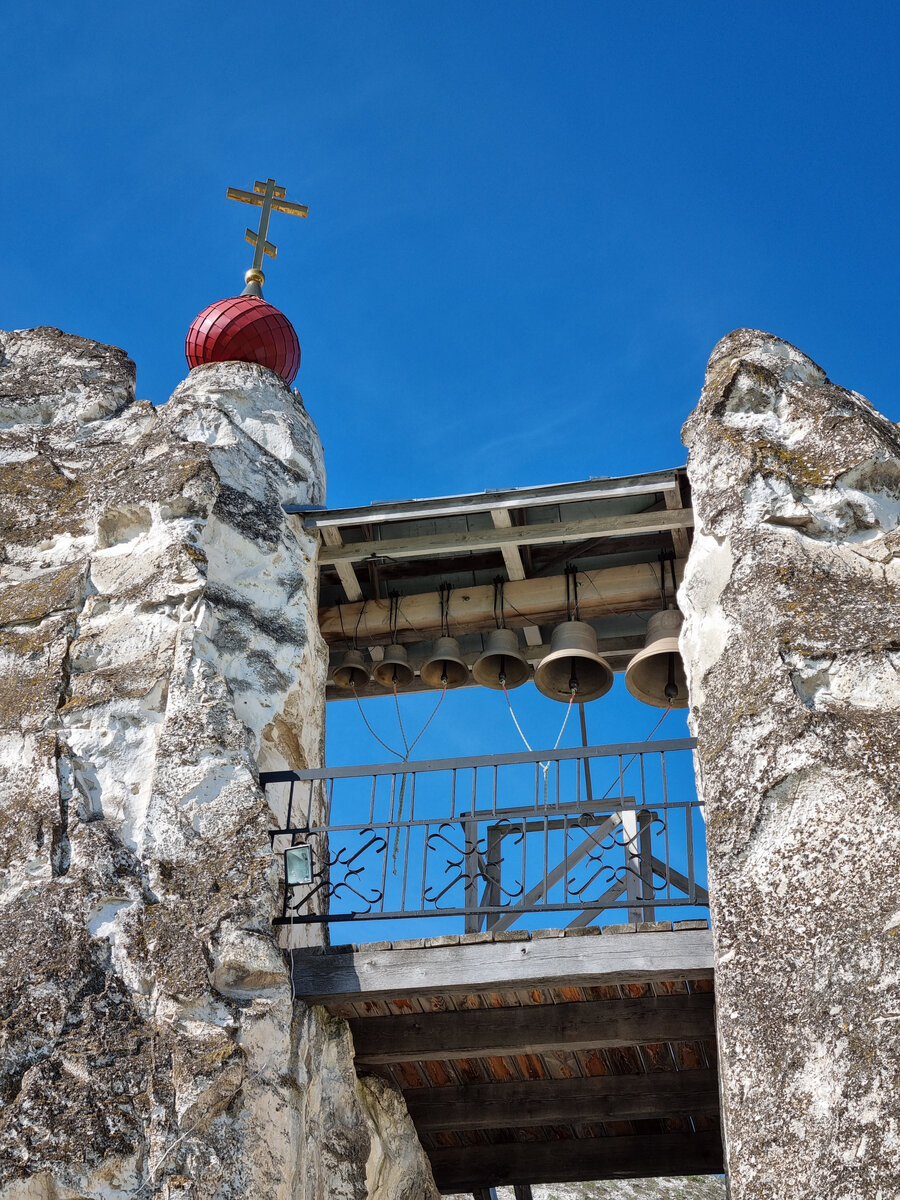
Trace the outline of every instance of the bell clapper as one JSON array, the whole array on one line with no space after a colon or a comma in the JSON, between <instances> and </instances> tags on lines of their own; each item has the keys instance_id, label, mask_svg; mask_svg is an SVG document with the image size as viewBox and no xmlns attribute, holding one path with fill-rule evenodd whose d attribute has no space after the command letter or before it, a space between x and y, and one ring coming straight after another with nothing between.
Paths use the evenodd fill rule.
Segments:
<instances>
[{"instance_id":1,"label":"bell clapper","mask_svg":"<svg viewBox=\"0 0 900 1200\"><path fill-rule=\"evenodd\" d=\"M666 698L671 701L677 697L678 693L678 687L675 680L675 653L669 653L668 658L668 663L667 680L664 691Z\"/></svg>"}]
</instances>

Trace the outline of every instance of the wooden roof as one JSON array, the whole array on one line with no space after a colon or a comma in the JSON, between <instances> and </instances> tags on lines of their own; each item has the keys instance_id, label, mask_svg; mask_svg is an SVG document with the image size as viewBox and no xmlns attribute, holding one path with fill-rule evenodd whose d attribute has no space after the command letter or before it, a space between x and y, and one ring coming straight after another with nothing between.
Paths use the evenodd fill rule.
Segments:
<instances>
[{"instance_id":1,"label":"wooden roof","mask_svg":"<svg viewBox=\"0 0 900 1200\"><path fill-rule=\"evenodd\" d=\"M578 570L580 616L595 626L603 655L619 671L642 645L647 616L660 607L660 553L674 553L678 581L688 552L693 521L686 470L681 467L646 474L422 500L406 500L345 509L309 509L296 504L285 507L320 535L320 630L334 655L357 644L377 661L393 637L390 596L397 594L396 640L405 645L416 669L428 656L432 641L442 633L440 587L450 585L448 624L470 665L482 651L485 637L495 626L495 580L504 580L503 623L522 631L526 656L535 663L547 653L551 627L567 617L565 566L572 563ZM328 699L350 696L329 684ZM405 691L424 689L418 674ZM359 695L385 695L375 684Z\"/></svg>"},{"instance_id":2,"label":"wooden roof","mask_svg":"<svg viewBox=\"0 0 900 1200\"><path fill-rule=\"evenodd\" d=\"M333 949L320 954L295 956L296 993L350 1020L359 1072L377 1072L401 1090L442 1192L451 1193L503 1185L717 1173L723 1171L714 1026L711 940L705 922L689 921L560 931L486 933Z\"/></svg>"}]
</instances>

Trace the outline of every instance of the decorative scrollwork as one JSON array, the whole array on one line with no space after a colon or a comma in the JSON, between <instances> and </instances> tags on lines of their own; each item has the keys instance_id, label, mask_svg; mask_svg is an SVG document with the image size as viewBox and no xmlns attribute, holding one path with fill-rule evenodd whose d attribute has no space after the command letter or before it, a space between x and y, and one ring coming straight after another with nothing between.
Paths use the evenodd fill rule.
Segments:
<instances>
[{"instance_id":1,"label":"decorative scrollwork","mask_svg":"<svg viewBox=\"0 0 900 1200\"><path fill-rule=\"evenodd\" d=\"M383 900L383 890L379 887L369 887L362 889L355 883L370 867L363 857L369 853L378 856L385 854L388 844L386 838L371 827L357 831L363 843L355 847L348 845L343 846L333 855L318 853L314 844L312 850L312 878L309 884L293 886L291 908L296 912L310 903L315 896L320 896L327 902L334 898L356 896L363 907L358 912L370 912ZM306 889L300 893L300 887Z\"/></svg>"},{"instance_id":2,"label":"decorative scrollwork","mask_svg":"<svg viewBox=\"0 0 900 1200\"><path fill-rule=\"evenodd\" d=\"M426 837L426 863L429 855L439 856L442 842L445 857L442 874L451 877L442 884L427 885L423 894L425 902L439 908L442 899L460 885L468 891L478 887L479 880L485 884L485 895L490 894L494 905L514 900L525 893L524 882L517 878L511 887L509 880L502 879L502 855L498 857L504 839L511 836L514 845L520 845L524 836L524 830L521 824L502 818L486 827L482 836L478 836L478 825L475 821L444 822Z\"/></svg>"}]
</instances>

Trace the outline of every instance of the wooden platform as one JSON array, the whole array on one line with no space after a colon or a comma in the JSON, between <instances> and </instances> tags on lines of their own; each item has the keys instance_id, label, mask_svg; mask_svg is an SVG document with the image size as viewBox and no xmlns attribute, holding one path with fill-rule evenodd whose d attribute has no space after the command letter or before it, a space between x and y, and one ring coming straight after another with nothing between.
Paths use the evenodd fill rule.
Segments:
<instances>
[{"instance_id":1,"label":"wooden platform","mask_svg":"<svg viewBox=\"0 0 900 1200\"><path fill-rule=\"evenodd\" d=\"M723 1171L717 1083L711 937L704 922L687 921L559 931L489 933L344 947L295 955L296 994L350 1020L359 1071L378 1073L402 1090L442 1192L461 1192L501 1185L716 1173Z\"/></svg>"}]
</instances>

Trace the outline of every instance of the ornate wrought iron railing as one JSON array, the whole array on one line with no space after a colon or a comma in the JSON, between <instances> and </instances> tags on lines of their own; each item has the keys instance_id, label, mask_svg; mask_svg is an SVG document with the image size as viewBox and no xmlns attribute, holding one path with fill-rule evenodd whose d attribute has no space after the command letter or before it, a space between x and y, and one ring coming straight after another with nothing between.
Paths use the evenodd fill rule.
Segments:
<instances>
[{"instance_id":1,"label":"ornate wrought iron railing","mask_svg":"<svg viewBox=\"0 0 900 1200\"><path fill-rule=\"evenodd\" d=\"M632 921L661 920L667 909L706 908L704 825L694 786L691 739L370 766L265 773L260 777L279 820L270 839L284 866L284 905L276 924L412 918L463 918L465 931L509 929L514 923L584 926L611 911Z\"/></svg>"}]
</instances>

